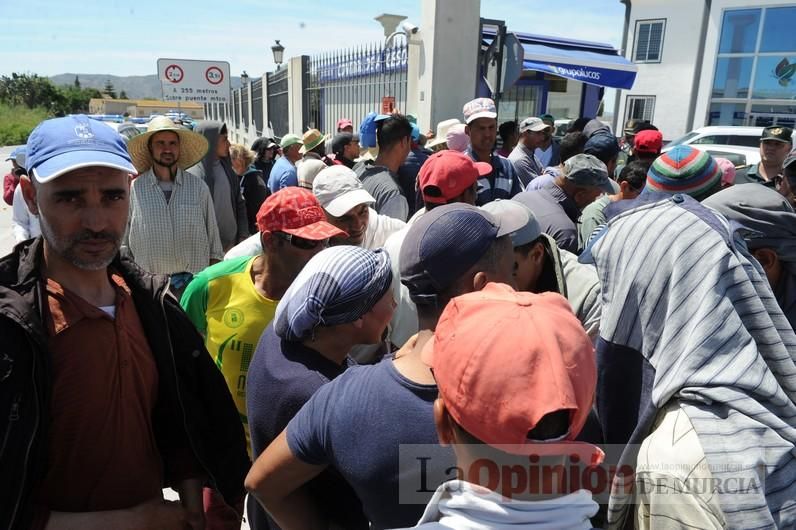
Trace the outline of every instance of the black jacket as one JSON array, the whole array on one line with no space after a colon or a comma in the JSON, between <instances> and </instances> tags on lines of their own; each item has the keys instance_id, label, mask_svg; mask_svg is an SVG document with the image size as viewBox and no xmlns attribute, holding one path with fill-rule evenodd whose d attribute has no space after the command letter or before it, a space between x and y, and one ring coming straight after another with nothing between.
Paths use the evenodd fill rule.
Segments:
<instances>
[{"instance_id":1,"label":"black jacket","mask_svg":"<svg viewBox=\"0 0 796 530\"><path fill-rule=\"evenodd\" d=\"M240 186L246 205L248 228L250 234L254 234L259 231L256 221L256 217L260 207L270 193L270 191L266 184L267 180L263 179L264 175L255 165L251 165L247 170L240 178Z\"/></svg>"},{"instance_id":2,"label":"black jacket","mask_svg":"<svg viewBox=\"0 0 796 530\"><path fill-rule=\"evenodd\" d=\"M240 501L244 496L243 481L250 466L243 429L236 408L222 376L206 350L202 339L175 299L167 292L167 278L146 273L131 261L117 256L111 267L120 273L129 287L157 366L159 377L158 399L153 416L153 429L163 461L166 487L174 477L167 455L190 448L212 483L230 503ZM43 245L41 237L17 245L12 253L0 260L0 419L0 529L21 529L30 527L32 515L32 490L45 474L50 420L49 402L53 377L42 308L46 303L46 294L40 275Z\"/></svg>"}]
</instances>

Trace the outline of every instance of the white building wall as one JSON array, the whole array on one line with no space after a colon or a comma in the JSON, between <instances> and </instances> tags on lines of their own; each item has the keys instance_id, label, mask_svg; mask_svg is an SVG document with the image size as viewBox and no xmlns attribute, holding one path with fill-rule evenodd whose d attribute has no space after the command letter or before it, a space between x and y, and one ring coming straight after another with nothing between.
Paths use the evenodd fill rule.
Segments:
<instances>
[{"instance_id":1,"label":"white building wall","mask_svg":"<svg viewBox=\"0 0 796 530\"><path fill-rule=\"evenodd\" d=\"M700 35L705 7L703 1L687 0L633 0L625 56L632 61L636 37L636 21L641 20L666 19L660 63L638 63L638 73L632 90L621 91L618 122L620 130L626 118L627 95L655 96L655 107L652 121L661 131L665 139L670 140L682 135L689 130L688 115L700 41Z\"/></svg>"},{"instance_id":2,"label":"white building wall","mask_svg":"<svg viewBox=\"0 0 796 530\"><path fill-rule=\"evenodd\" d=\"M794 5L794 0L764 0L760 1L748 0L713 0L710 15L705 41L705 52L703 68L703 73L700 79L699 87L696 96L696 106L694 118L694 129L707 125L711 93L713 85L722 23L724 12L729 9L735 9L767 7L790 6Z\"/></svg>"}]
</instances>

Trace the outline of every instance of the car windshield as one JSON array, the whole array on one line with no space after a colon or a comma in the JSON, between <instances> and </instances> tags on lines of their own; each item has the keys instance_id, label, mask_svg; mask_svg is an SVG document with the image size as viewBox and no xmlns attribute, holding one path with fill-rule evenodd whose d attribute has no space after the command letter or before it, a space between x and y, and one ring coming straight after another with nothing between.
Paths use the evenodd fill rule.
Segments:
<instances>
[{"instance_id":1,"label":"car windshield","mask_svg":"<svg viewBox=\"0 0 796 530\"><path fill-rule=\"evenodd\" d=\"M668 143L667 146L673 146L683 144L698 135L700 133L694 132L690 132L685 135L674 140Z\"/></svg>"}]
</instances>

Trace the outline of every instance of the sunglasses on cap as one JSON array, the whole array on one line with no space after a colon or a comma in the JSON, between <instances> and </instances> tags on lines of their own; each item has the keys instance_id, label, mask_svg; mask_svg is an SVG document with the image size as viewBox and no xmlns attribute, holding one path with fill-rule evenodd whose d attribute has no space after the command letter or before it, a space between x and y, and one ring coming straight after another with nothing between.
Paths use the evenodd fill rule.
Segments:
<instances>
[{"instance_id":1,"label":"sunglasses on cap","mask_svg":"<svg viewBox=\"0 0 796 530\"><path fill-rule=\"evenodd\" d=\"M329 246L328 239L320 240L312 240L299 237L294 235L281 232L273 232L273 235L289 243L296 248L303 250L311 250L315 249L319 246L325 248Z\"/></svg>"}]
</instances>

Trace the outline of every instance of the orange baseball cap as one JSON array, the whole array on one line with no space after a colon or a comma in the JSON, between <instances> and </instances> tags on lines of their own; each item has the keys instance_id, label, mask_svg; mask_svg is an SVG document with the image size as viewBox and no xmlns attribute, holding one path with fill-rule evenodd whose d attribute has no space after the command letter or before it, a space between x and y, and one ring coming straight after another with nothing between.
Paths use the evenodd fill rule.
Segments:
<instances>
[{"instance_id":1,"label":"orange baseball cap","mask_svg":"<svg viewBox=\"0 0 796 530\"><path fill-rule=\"evenodd\" d=\"M423 361L432 368L440 394L450 415L463 429L483 442L509 453L526 454L538 451L542 441L529 439L529 433L545 415L562 410L570 410L569 430L563 440L574 440L582 428L592 407L596 384L596 365L593 345L565 298L556 293L535 294L515 291L506 284L490 283L483 290L456 297L445 308L438 323L433 340L428 342L422 353Z\"/></svg>"}]
</instances>

